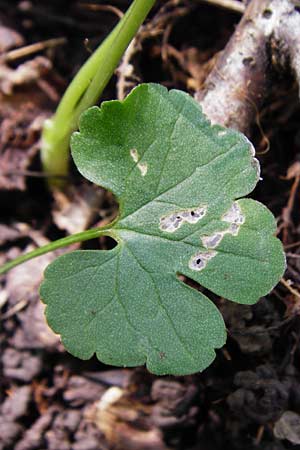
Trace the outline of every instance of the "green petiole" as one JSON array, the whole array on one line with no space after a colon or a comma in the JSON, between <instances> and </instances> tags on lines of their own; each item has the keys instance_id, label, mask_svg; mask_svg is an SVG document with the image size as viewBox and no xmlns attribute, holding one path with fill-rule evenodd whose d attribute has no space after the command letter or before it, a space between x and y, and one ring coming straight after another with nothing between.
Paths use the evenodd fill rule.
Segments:
<instances>
[{"instance_id":1,"label":"green petiole","mask_svg":"<svg viewBox=\"0 0 300 450\"><path fill-rule=\"evenodd\" d=\"M0 275L4 274L13 268L25 262L53 251L70 245L76 243L82 242L93 239L97 238L103 235L109 236L109 235L113 237L110 231L111 224L106 227L96 228L88 230L65 237L52 242L27 253L16 258L8 262L0 267Z\"/></svg>"}]
</instances>

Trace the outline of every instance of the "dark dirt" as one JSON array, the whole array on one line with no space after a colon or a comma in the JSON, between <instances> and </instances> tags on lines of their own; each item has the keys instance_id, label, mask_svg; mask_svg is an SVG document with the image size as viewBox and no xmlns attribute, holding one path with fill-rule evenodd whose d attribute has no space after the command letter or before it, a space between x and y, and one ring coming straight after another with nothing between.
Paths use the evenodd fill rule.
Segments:
<instances>
[{"instance_id":1,"label":"dark dirt","mask_svg":"<svg viewBox=\"0 0 300 450\"><path fill-rule=\"evenodd\" d=\"M1 278L0 311L0 450L82 450L129 449L246 450L258 449L269 450L300 449L300 365L299 361L300 319L300 218L299 211L300 105L296 83L289 73L274 73L268 98L253 127L252 136L261 163L263 180L252 195L267 205L278 219L278 234L286 247L288 268L283 281L268 296L252 307L236 305L221 299L215 299L224 316L228 330L228 341L210 368L200 374L183 377L155 377L142 368L128 370L104 366L95 359L84 363L66 353L59 340L48 328L43 317L43 307L38 297L38 288L44 268L56 255L47 255L17 268ZM125 10L130 1L113 0L109 2L60 0L44 1L24 1L0 0L0 200L1 224L0 229L1 263L39 245L93 225L108 223L117 211L111 195L84 182L73 167L68 192L51 195L46 187L38 156L40 132L43 120L53 112L65 88L84 60L118 20L114 12L96 6L104 3ZM139 36L137 48L130 62L133 71L129 77L117 71L102 98L116 98L140 81L155 81L193 93L199 89L213 64L216 53L224 47L240 18L238 14L191 0L159 2ZM1 56L13 48L51 39L63 38L59 45L4 63ZM87 244L106 248L111 244L108 240ZM266 152L266 139L270 140L270 149Z\"/></svg>"}]
</instances>

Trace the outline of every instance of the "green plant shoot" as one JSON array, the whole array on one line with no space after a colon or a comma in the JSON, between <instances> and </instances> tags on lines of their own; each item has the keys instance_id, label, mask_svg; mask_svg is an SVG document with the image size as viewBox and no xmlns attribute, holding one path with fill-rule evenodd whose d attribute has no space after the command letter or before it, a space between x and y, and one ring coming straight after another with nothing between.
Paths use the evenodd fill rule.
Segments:
<instances>
[{"instance_id":1,"label":"green plant shoot","mask_svg":"<svg viewBox=\"0 0 300 450\"><path fill-rule=\"evenodd\" d=\"M62 184L62 179L56 176L66 176L68 172L69 152L69 144L71 133L78 128L78 121L81 113L86 109L97 102L100 96L111 77L128 45L134 36L155 2L155 0L134 0L126 13L115 28L83 66L75 77L62 98L55 114L52 118L45 121L42 137L42 143L41 156L43 168L48 175L53 175L50 179L50 184L58 186Z\"/></svg>"}]
</instances>

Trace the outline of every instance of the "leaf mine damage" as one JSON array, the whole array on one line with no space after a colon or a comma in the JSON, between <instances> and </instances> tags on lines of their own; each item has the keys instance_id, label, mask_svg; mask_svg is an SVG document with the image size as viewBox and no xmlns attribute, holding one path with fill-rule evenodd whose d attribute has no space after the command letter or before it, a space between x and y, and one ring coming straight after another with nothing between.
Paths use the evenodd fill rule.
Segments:
<instances>
[{"instance_id":1,"label":"leaf mine damage","mask_svg":"<svg viewBox=\"0 0 300 450\"><path fill-rule=\"evenodd\" d=\"M139 159L139 157L138 153L136 149L131 149L130 151L130 155L135 163L137 163Z\"/></svg>"},{"instance_id":2,"label":"leaf mine damage","mask_svg":"<svg viewBox=\"0 0 300 450\"><path fill-rule=\"evenodd\" d=\"M175 232L178 229L185 223L195 224L201 219L205 216L207 210L207 206L203 206L199 205L201 206L195 208L174 212L166 216L160 217L160 230L171 233Z\"/></svg>"},{"instance_id":3,"label":"leaf mine damage","mask_svg":"<svg viewBox=\"0 0 300 450\"><path fill-rule=\"evenodd\" d=\"M239 232L240 226L244 223L245 219L244 215L243 215L240 207L237 202L233 202L232 206L230 208L222 217L222 221L229 223L230 225L228 229L224 231L218 231L209 236L205 236L201 237L202 244L206 248L216 248L221 242L223 238L226 234L230 234L233 236L237 236Z\"/></svg>"},{"instance_id":4,"label":"leaf mine damage","mask_svg":"<svg viewBox=\"0 0 300 450\"><path fill-rule=\"evenodd\" d=\"M139 163L139 155L137 150L133 148L133 149L130 150L130 155L140 171L140 172L143 177L147 174L148 168L148 167L147 163Z\"/></svg>"},{"instance_id":5,"label":"leaf mine damage","mask_svg":"<svg viewBox=\"0 0 300 450\"><path fill-rule=\"evenodd\" d=\"M203 270L205 268L208 261L217 255L216 251L211 250L209 251L203 252L199 252L190 259L189 264L190 269L197 271Z\"/></svg>"},{"instance_id":6,"label":"leaf mine damage","mask_svg":"<svg viewBox=\"0 0 300 450\"><path fill-rule=\"evenodd\" d=\"M237 202L233 202L231 206L227 212L222 216L221 220L230 224L229 228L227 230L214 232L212 235L206 236L202 236L201 239L203 246L207 249L213 249L217 247L221 242L223 238L227 233L233 236L237 236L239 232L240 226L245 222L245 218L242 212L240 207ZM193 270L200 271L206 267L207 261L211 259L217 255L217 251L208 251L204 252L199 252L191 258L189 264L189 268Z\"/></svg>"},{"instance_id":7,"label":"leaf mine damage","mask_svg":"<svg viewBox=\"0 0 300 450\"><path fill-rule=\"evenodd\" d=\"M233 202L232 206L230 208L222 217L222 221L228 222L228 223L240 225L244 223L245 219L240 208L240 207L237 202Z\"/></svg>"}]
</instances>

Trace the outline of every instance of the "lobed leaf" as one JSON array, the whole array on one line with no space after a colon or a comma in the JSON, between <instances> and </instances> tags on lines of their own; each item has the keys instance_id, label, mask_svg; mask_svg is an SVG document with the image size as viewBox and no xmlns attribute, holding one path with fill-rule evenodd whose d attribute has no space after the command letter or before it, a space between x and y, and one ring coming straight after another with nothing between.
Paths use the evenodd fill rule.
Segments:
<instances>
[{"instance_id":1,"label":"lobed leaf","mask_svg":"<svg viewBox=\"0 0 300 450\"><path fill-rule=\"evenodd\" d=\"M54 331L60 334L65 346L72 354L86 360L95 353L103 363L124 366L134 366L146 363L152 373L181 375L203 370L214 360L216 348L220 348L226 340L223 319L214 304L202 293L184 283L181 275L188 277L214 293L240 303L251 304L270 291L282 276L285 266L285 260L281 242L273 236L276 226L273 216L263 205L253 200L241 198L253 190L259 179L259 165L250 142L241 134L233 130L211 125L196 102L188 94L175 90L168 91L160 85L144 84L139 86L123 101L104 102L101 108L93 107L82 115L79 133L74 133L72 140L72 154L79 171L89 180L112 191L117 197L120 206L118 218L106 232L117 241L117 246L111 251L76 251L60 257L47 268L41 291L42 300L47 304L47 319Z\"/></svg>"}]
</instances>

